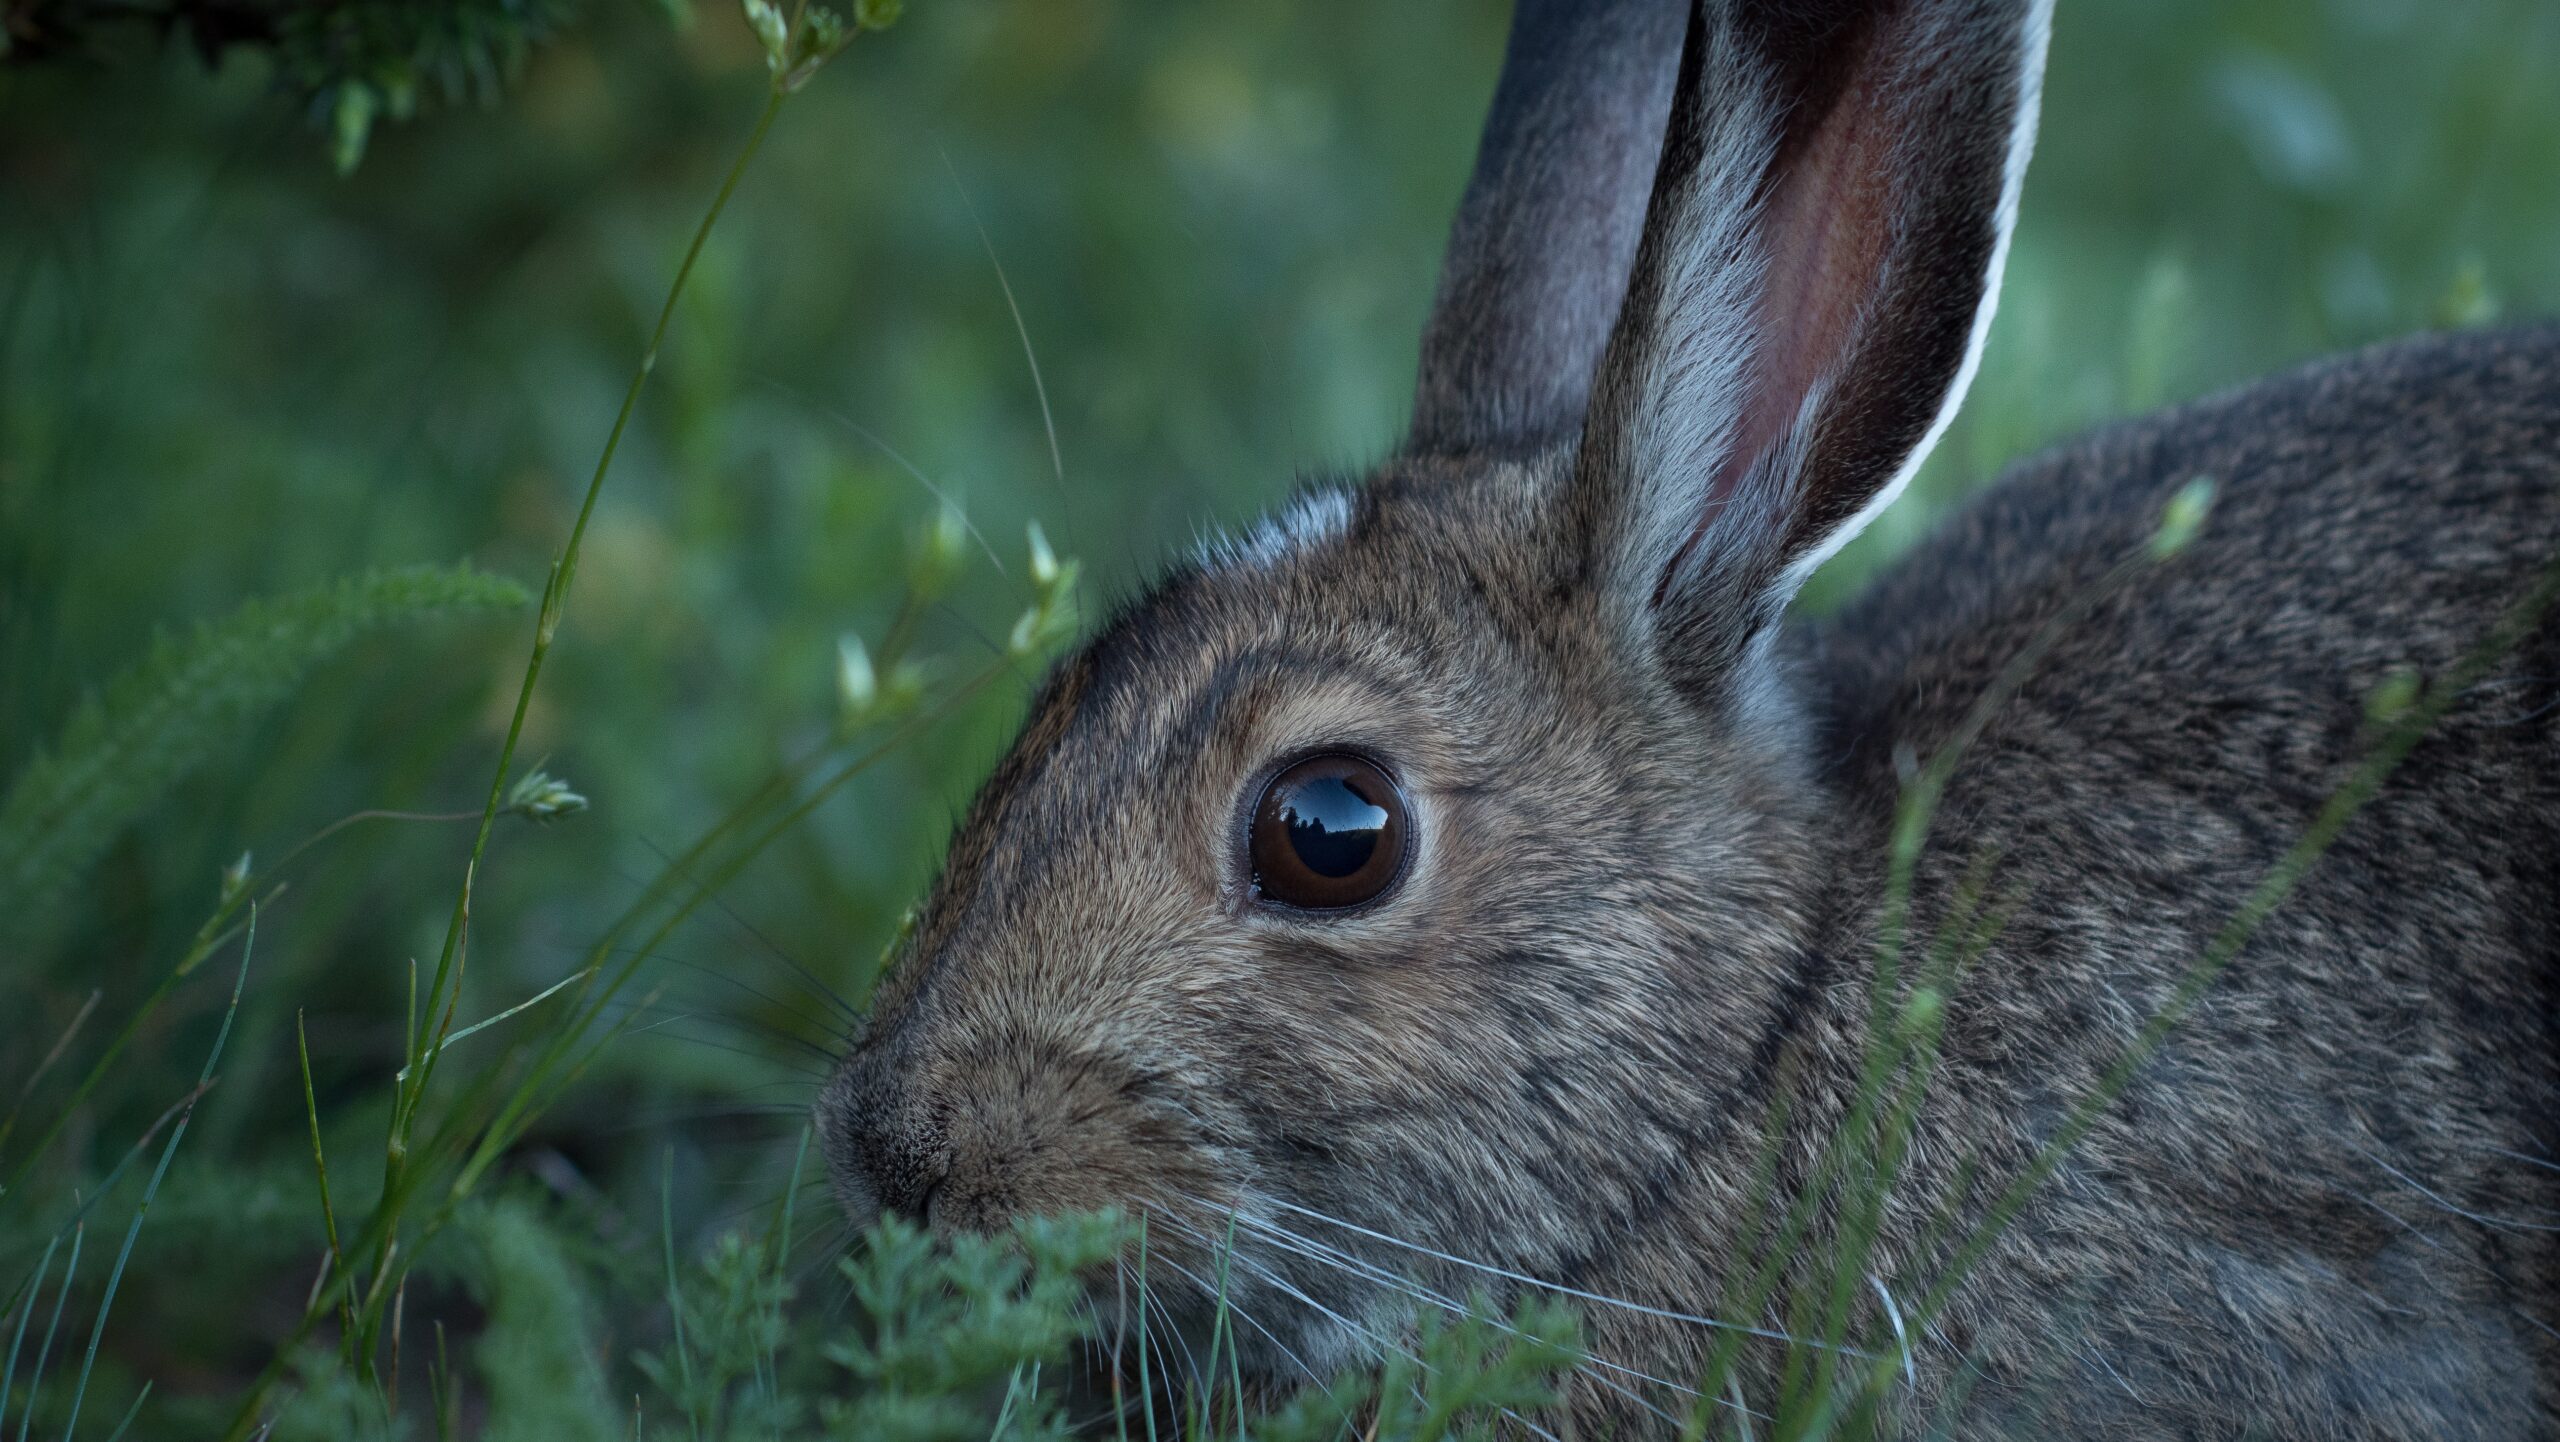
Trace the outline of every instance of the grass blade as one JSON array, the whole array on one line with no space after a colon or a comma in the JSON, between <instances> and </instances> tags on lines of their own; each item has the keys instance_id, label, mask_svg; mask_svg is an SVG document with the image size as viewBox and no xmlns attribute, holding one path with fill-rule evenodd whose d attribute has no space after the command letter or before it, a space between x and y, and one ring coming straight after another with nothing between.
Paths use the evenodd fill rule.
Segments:
<instances>
[{"instance_id":1,"label":"grass blade","mask_svg":"<svg viewBox=\"0 0 2560 1442\"><path fill-rule=\"evenodd\" d=\"M35 1360L25 1409L17 1436L18 1442L27 1442L46 1368L65 1305L74 1282L85 1233L85 1225L75 1228L72 1246L54 1308ZM31 1295L29 1306L31 1311L35 1300Z\"/></svg>"},{"instance_id":2,"label":"grass blade","mask_svg":"<svg viewBox=\"0 0 2560 1442\"><path fill-rule=\"evenodd\" d=\"M120 1442L126 1435L151 1393L154 1383L146 1380L116 1428L108 1435L107 1442ZM70 1435L66 1430L66 1442Z\"/></svg>"},{"instance_id":3,"label":"grass blade","mask_svg":"<svg viewBox=\"0 0 2560 1442\"><path fill-rule=\"evenodd\" d=\"M65 1442L74 1434L97 1353L121 1280L138 1234L191 1120L194 1104L192 1100L170 1133L121 1244L102 1298L76 1388L64 1434ZM212 1084L215 1068L226 1044L238 1011L254 949L257 909L253 904L242 958L230 1002L196 1084L199 1099Z\"/></svg>"},{"instance_id":4,"label":"grass blade","mask_svg":"<svg viewBox=\"0 0 2560 1442\"><path fill-rule=\"evenodd\" d=\"M333 1269L342 1269L344 1263L329 1185L307 1042L303 1013L297 1009L296 1024L298 1057L321 1205Z\"/></svg>"},{"instance_id":5,"label":"grass blade","mask_svg":"<svg viewBox=\"0 0 2560 1442\"><path fill-rule=\"evenodd\" d=\"M4 1371L0 1371L0 1423L4 1423L7 1400L14 1392L14 1383L28 1322L37 1306L44 1277L49 1274L50 1261L61 1240L58 1234L48 1241L31 1286L26 1288L17 1315L13 1338Z\"/></svg>"},{"instance_id":6,"label":"grass blade","mask_svg":"<svg viewBox=\"0 0 2560 1442\"><path fill-rule=\"evenodd\" d=\"M690 1350L686 1334L680 1278L676 1262L672 1216L672 1186L673 1150L671 1146L665 1154L662 1170L662 1231L667 1281L667 1295L681 1375L686 1394L684 1400L693 1436L698 1440L702 1435L702 1423L695 1393Z\"/></svg>"},{"instance_id":7,"label":"grass blade","mask_svg":"<svg viewBox=\"0 0 2560 1442\"><path fill-rule=\"evenodd\" d=\"M564 977L526 1000L471 1025L452 1031L440 1038L428 1053L430 1060L452 1044L509 1019L541 1003L568 987L584 980L593 973L595 967L591 965ZM403 1067L394 1080L406 1082L413 1068Z\"/></svg>"}]
</instances>

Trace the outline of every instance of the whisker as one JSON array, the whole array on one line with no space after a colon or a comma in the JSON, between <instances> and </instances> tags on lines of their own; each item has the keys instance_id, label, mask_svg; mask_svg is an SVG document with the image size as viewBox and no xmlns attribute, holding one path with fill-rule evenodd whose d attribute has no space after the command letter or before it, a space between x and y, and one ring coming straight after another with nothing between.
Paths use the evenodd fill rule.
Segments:
<instances>
[{"instance_id":1,"label":"whisker","mask_svg":"<svg viewBox=\"0 0 2560 1442\"><path fill-rule=\"evenodd\" d=\"M1100 1319L1098 1310L1088 1297L1078 1296L1071 1305L1071 1315L1077 1318L1084 1329L1078 1337L1084 1368L1090 1373L1095 1360L1093 1350L1094 1335L1100 1328Z\"/></svg>"},{"instance_id":2,"label":"whisker","mask_svg":"<svg viewBox=\"0 0 2560 1442\"><path fill-rule=\"evenodd\" d=\"M663 1018L656 1022L632 1029L630 1036L685 1042L755 1060L780 1070L791 1072L813 1083L823 1083L828 1079L829 1073L782 1061L768 1054L679 1032L663 1031L659 1029L681 1021L704 1019L696 1015L678 1015Z\"/></svg>"},{"instance_id":3,"label":"whisker","mask_svg":"<svg viewBox=\"0 0 2560 1442\"><path fill-rule=\"evenodd\" d=\"M2458 1251L2373 1199L2356 1193L2345 1194L2399 1226L2415 1239L2459 1262L2467 1262L2477 1271L2510 1291L2514 1285L2499 1271L2485 1262ZM2528 1312L2521 1306L2512 1306L2508 1309L2516 1316L2556 1340L2560 1340L2560 1330Z\"/></svg>"},{"instance_id":4,"label":"whisker","mask_svg":"<svg viewBox=\"0 0 2560 1442\"><path fill-rule=\"evenodd\" d=\"M843 1321L847 1309L854 1299L856 1289L852 1278L839 1273L840 1286L826 1312L826 1324L831 1327L838 1325Z\"/></svg>"},{"instance_id":5,"label":"whisker","mask_svg":"<svg viewBox=\"0 0 2560 1442\"><path fill-rule=\"evenodd\" d=\"M1125 1259L1117 1254L1113 1257L1115 1272L1115 1302L1114 1323L1110 1337L1110 1356L1112 1360L1115 1388L1119 1380L1123 1346L1126 1339L1128 1316L1126 1297L1128 1277Z\"/></svg>"},{"instance_id":6,"label":"whisker","mask_svg":"<svg viewBox=\"0 0 2560 1442\"><path fill-rule=\"evenodd\" d=\"M1246 1268L1266 1283L1290 1298L1316 1311L1375 1345L1397 1353L1417 1365L1422 1365L1419 1358L1378 1338L1370 1330L1316 1301L1272 1270L1240 1252L1230 1252L1231 1263ZM1214 1245L1209 1238L1176 1219L1165 1216L1167 1222L1204 1245Z\"/></svg>"},{"instance_id":7,"label":"whisker","mask_svg":"<svg viewBox=\"0 0 2560 1442\"><path fill-rule=\"evenodd\" d=\"M2104 1355L2104 1350L2093 1343L2084 1343L2082 1350L2098 1364L2126 1395L2138 1403L2147 1405L2147 1401L2122 1375Z\"/></svg>"},{"instance_id":8,"label":"whisker","mask_svg":"<svg viewBox=\"0 0 2560 1442\"><path fill-rule=\"evenodd\" d=\"M1352 1256L1254 1218L1238 1215L1237 1221L1262 1233L1266 1239L1286 1250L1415 1299L1426 1301L1455 1315L1478 1320L1514 1336L1526 1338L1530 1335L1502 1318L1488 1315L1406 1278L1398 1277ZM1585 1353L1580 1366L1597 1366L1642 1382L1727 1406L1737 1405L1710 1397L1699 1390L1650 1374L1595 1353ZM1591 1379L1614 1387L1603 1377Z\"/></svg>"},{"instance_id":9,"label":"whisker","mask_svg":"<svg viewBox=\"0 0 2560 1442\"><path fill-rule=\"evenodd\" d=\"M806 1010L745 982L725 969L685 957L662 948L603 948L606 955L631 955L637 967L642 963L665 963L727 986L731 986L795 1022L810 1022ZM721 1010L699 996L689 996L689 1004L704 1004L708 1014L782 1042L819 1053L831 1063L837 1053L823 1042L836 1042L832 1032L822 1032L822 1040L810 1040L762 1014Z\"/></svg>"},{"instance_id":10,"label":"whisker","mask_svg":"<svg viewBox=\"0 0 2560 1442\"><path fill-rule=\"evenodd\" d=\"M619 1014L625 1018L657 1017L657 1025L669 1020L693 1019L729 1028L741 1035L808 1052L824 1061L828 1070L832 1070L839 1058L837 1054L758 1018L713 1008L698 1009L698 998L683 996L653 998L634 1004Z\"/></svg>"},{"instance_id":11,"label":"whisker","mask_svg":"<svg viewBox=\"0 0 2560 1442\"><path fill-rule=\"evenodd\" d=\"M817 411L883 454L959 518L965 531L980 547L997 573L1009 582L1013 579L1001 558L974 521L942 485L935 481L884 438L856 421L845 412L814 403L769 379L765 383L770 387Z\"/></svg>"},{"instance_id":12,"label":"whisker","mask_svg":"<svg viewBox=\"0 0 2560 1442\"><path fill-rule=\"evenodd\" d=\"M709 961L672 950L662 943L635 943L594 947L593 954L605 958L631 960L637 962L663 962L692 971L746 993L778 1014L826 1028L824 1038L833 1041L834 1004L823 999L804 995L806 990L779 996L754 986L733 974L734 959L726 955ZM588 955L590 948L557 945L549 949L572 955ZM812 1014L811 1004L824 1008L822 1013ZM847 1025L859 1018L846 1018Z\"/></svg>"},{"instance_id":13,"label":"whisker","mask_svg":"<svg viewBox=\"0 0 2560 1442\"><path fill-rule=\"evenodd\" d=\"M1018 659L1007 647L996 642L990 632L948 602L936 602L932 608L933 613L945 619L979 643L989 653L990 659L1007 663L1018 674L1025 674Z\"/></svg>"},{"instance_id":14,"label":"whisker","mask_svg":"<svg viewBox=\"0 0 2560 1442\"><path fill-rule=\"evenodd\" d=\"M1143 1288L1140 1295L1141 1328L1139 1341L1142 1354L1151 1350L1156 1362L1156 1382L1170 1399L1179 1383L1164 1339L1149 1325L1148 1318L1155 1308ZM1152 1410L1155 1398L1148 1394L1144 1403Z\"/></svg>"},{"instance_id":15,"label":"whisker","mask_svg":"<svg viewBox=\"0 0 2560 1442\"><path fill-rule=\"evenodd\" d=\"M797 1021L808 1019L804 1011L719 968L697 961L675 956L661 950L652 954L655 960L686 970L733 987L779 1014ZM819 1042L785 1030L776 1022L758 1016L753 1022L778 1036L807 1046L820 1047Z\"/></svg>"},{"instance_id":16,"label":"whisker","mask_svg":"<svg viewBox=\"0 0 2560 1442\"><path fill-rule=\"evenodd\" d=\"M1558 1294L1642 1315L1833 1352L1870 1361L1872 1354L1849 1346L1799 1338L1780 1331L1638 1303L1556 1283L1486 1263L1477 1262L1401 1239L1276 1198L1266 1198L1272 1205L1387 1244L1477 1272L1498 1277Z\"/></svg>"},{"instance_id":17,"label":"whisker","mask_svg":"<svg viewBox=\"0 0 2560 1442\"><path fill-rule=\"evenodd\" d=\"M1391 1352L1425 1371L1436 1371L1409 1349L1382 1339L1369 1329L1316 1301L1271 1270L1238 1251L1229 1250L1227 1254L1232 1264L1242 1266L1282 1293L1332 1320L1373 1346ZM1563 1442L1554 1433L1509 1408L1501 1408L1503 1415L1550 1442ZM1205 1246L1218 1246L1211 1239L1173 1217L1164 1216L1164 1220Z\"/></svg>"},{"instance_id":18,"label":"whisker","mask_svg":"<svg viewBox=\"0 0 2560 1442\"><path fill-rule=\"evenodd\" d=\"M606 1129L612 1131L632 1131L699 1121L741 1119L780 1119L805 1120L810 1112L807 1106L794 1103L763 1103L709 1104L703 1106L654 1108L633 1113L627 1120Z\"/></svg>"},{"instance_id":19,"label":"whisker","mask_svg":"<svg viewBox=\"0 0 2560 1442\"><path fill-rule=\"evenodd\" d=\"M1053 475L1060 497L1061 519L1066 527L1070 547L1077 547L1073 498L1065 480L1062 455L1050 401L1023 314L990 237L947 151L940 155L953 186L978 235L1020 339L1052 457Z\"/></svg>"},{"instance_id":20,"label":"whisker","mask_svg":"<svg viewBox=\"0 0 2560 1442\"><path fill-rule=\"evenodd\" d=\"M692 885L697 896L718 908L735 925L761 944L777 959L796 973L815 999L834 1008L846 1022L860 1020L860 1012L810 969L749 921L715 890L704 885L673 855L648 836L640 835L639 842L661 858L664 864Z\"/></svg>"},{"instance_id":21,"label":"whisker","mask_svg":"<svg viewBox=\"0 0 2560 1442\"><path fill-rule=\"evenodd\" d=\"M1900 1310L1882 1279L1870 1272L1867 1279L1881 1300L1894 1333L1900 1351L1903 1370L1907 1386L1916 1388L1916 1374L1911 1347Z\"/></svg>"},{"instance_id":22,"label":"whisker","mask_svg":"<svg viewBox=\"0 0 2560 1442\"><path fill-rule=\"evenodd\" d=\"M2413 1190L2445 1212L2502 1231L2560 1232L2560 1225L2526 1222L2521 1220L2492 1217L2471 1211L2451 1201L2375 1154L2357 1146L2358 1151L2378 1167Z\"/></svg>"},{"instance_id":23,"label":"whisker","mask_svg":"<svg viewBox=\"0 0 2560 1442\"><path fill-rule=\"evenodd\" d=\"M1169 1304L1158 1289L1151 1289L1150 1293L1142 1296L1143 1303L1153 1306L1158 1317L1163 1321L1166 1335L1170 1338L1172 1346L1180 1352L1195 1393L1204 1393L1206 1388L1197 1354L1182 1334ZM1164 1356L1164 1343L1159 1343L1159 1357ZM1163 1261L1160 1255L1151 1260Z\"/></svg>"},{"instance_id":24,"label":"whisker","mask_svg":"<svg viewBox=\"0 0 2560 1442\"><path fill-rule=\"evenodd\" d=\"M810 1278L840 1259L855 1235L855 1229L850 1222L843 1222L834 1229L833 1238L827 1245L821 1248L817 1256L802 1265L793 1278L795 1288L805 1284ZM798 1250L801 1244L795 1243L790 1250Z\"/></svg>"},{"instance_id":25,"label":"whisker","mask_svg":"<svg viewBox=\"0 0 2560 1442\"><path fill-rule=\"evenodd\" d=\"M1152 1344L1152 1313L1147 1304L1146 1284L1143 1272L1136 1278L1137 1306L1135 1310L1139 1401L1152 1416L1154 1405L1153 1390L1156 1380L1148 1365ZM1124 1327L1132 1312L1128 1304L1128 1278L1124 1269L1120 1291L1121 1314ZM1147 1258L1142 1251L1142 1265ZM1153 1354L1161 1358L1160 1349Z\"/></svg>"},{"instance_id":26,"label":"whisker","mask_svg":"<svg viewBox=\"0 0 2560 1442\"><path fill-rule=\"evenodd\" d=\"M1248 1314L1234 1297L1231 1290L1222 1298L1208 1283L1187 1268L1169 1258L1159 1256L1154 1259L1161 1262L1192 1283L1215 1306L1222 1306L1230 1313L1252 1327L1293 1363L1312 1381L1321 1384L1322 1380L1304 1360L1261 1323Z\"/></svg>"},{"instance_id":27,"label":"whisker","mask_svg":"<svg viewBox=\"0 0 2560 1442\"><path fill-rule=\"evenodd\" d=\"M752 1186L752 1179L741 1179L722 1186L720 1190L751 1190L757 1195L708 1212L709 1220L716 1223L726 1223L751 1214L774 1210L784 1190L780 1187L767 1188ZM805 1191L809 1184L804 1181L799 1190Z\"/></svg>"},{"instance_id":28,"label":"whisker","mask_svg":"<svg viewBox=\"0 0 2560 1442\"><path fill-rule=\"evenodd\" d=\"M1085 1329L1078 1339L1083 1357L1085 1373L1089 1376L1103 1371L1103 1357L1114 1356L1102 1339L1107 1329L1098 1303L1089 1295L1077 1298L1075 1309L1086 1321ZM1117 1419L1125 1424L1128 1407L1126 1400L1120 1395L1118 1374L1114 1370L1110 1375L1112 1396L1102 1409L1084 1417L1068 1419L1068 1433L1072 1436L1096 1435L1096 1431L1106 1419Z\"/></svg>"}]
</instances>

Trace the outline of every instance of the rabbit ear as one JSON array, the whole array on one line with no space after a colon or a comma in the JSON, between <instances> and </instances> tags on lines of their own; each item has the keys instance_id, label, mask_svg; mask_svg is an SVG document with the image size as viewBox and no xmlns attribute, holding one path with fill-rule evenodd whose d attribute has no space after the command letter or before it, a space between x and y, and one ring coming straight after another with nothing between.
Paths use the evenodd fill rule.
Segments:
<instances>
[{"instance_id":1,"label":"rabbit ear","mask_svg":"<svg viewBox=\"0 0 2560 1442\"><path fill-rule=\"evenodd\" d=\"M1409 451L1523 450L1570 438L1583 417L1593 375L1621 301L1638 243L1670 103L1682 25L1682 0L1517 0L1508 45L1472 176L1455 220L1431 318L1425 329Z\"/></svg>"},{"instance_id":2,"label":"rabbit ear","mask_svg":"<svg viewBox=\"0 0 2560 1442\"><path fill-rule=\"evenodd\" d=\"M1633 623L1649 628L1676 676L1718 663L1773 622L1802 580L1897 495L1950 419L1974 371L1990 320L2033 133L2051 0L1705 0L1692 13L1659 174L1625 303L1604 358L1575 464L1572 500L1601 576Z\"/></svg>"}]
</instances>

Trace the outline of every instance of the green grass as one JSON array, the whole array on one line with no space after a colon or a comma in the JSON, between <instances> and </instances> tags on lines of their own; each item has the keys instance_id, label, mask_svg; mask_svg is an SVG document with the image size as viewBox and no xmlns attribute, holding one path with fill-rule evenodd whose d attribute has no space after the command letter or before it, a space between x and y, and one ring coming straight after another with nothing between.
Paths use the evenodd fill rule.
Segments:
<instances>
[{"instance_id":1,"label":"green grass","mask_svg":"<svg viewBox=\"0 0 2560 1442\"><path fill-rule=\"evenodd\" d=\"M847 49L785 13L779 40L707 11L690 30L635 16L558 37L507 107L384 130L344 181L272 99L294 76L134 53L97 75L14 71L0 105L0 677L0 920L13 1001L0 1023L0 1436L28 1436L1039 1437L1099 1404L1061 1386L1107 1338L1070 1304L1078 1273L1135 1242L1131 1222L1074 1218L938 1253L898 1229L845 1238L799 1122L811 1070L861 1001L968 788L1001 744L1038 662L1205 516L1227 519L1279 495L1294 463L1373 456L1394 432L1435 251L1497 53L1499 6L1454 3L1348 14L1089 3L929 7ZM2083 424L2411 326L2551 310L2560 219L2560 16L2515 0L2443 24L2391 3L2087 4L2063 10L2045 134L1999 327L1973 400L1910 499L1816 583L1835 599L2009 457ZM1731 1278L1715 1316L1781 1319L1794 1344L1728 1329L1703 1376L1654 1397L1712 1436L1862 1436L1894 1393L1901 1353L1991 1233L1947 1234L1949 1270L1872 1285L1868 1255L1967 962L2015 906L1988 869L1933 934L1890 935L1858 1104L1814 1171L1844 1209L1762 1188L1761 1255L1822 1263ZM1383 1360L1251 1422L1254 1437L1436 1439L1535 1413L1571 1369L1576 1297L1540 1293L1515 1316L1406 1289L1419 1323ZM1231 1434L1238 1317L1219 1307L1208 1378L1150 1409L1164 1354L1123 1345L1108 1436ZM2170 1026L2458 685L2443 680L2386 708L2373 759L2193 968ZM1906 877L1952 750L1914 783L1896 865ZM2001 1221L2086 1119L2022 1176L1983 1179ZM474 618L519 594L502 576L545 577L538 612Z\"/></svg>"}]
</instances>

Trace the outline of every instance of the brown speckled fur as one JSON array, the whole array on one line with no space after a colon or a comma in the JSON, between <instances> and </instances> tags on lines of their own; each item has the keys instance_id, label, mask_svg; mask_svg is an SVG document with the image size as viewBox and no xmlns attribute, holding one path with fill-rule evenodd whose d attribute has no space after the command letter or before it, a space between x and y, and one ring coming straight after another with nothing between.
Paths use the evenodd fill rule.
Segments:
<instances>
[{"instance_id":1,"label":"brown speckled fur","mask_svg":"<svg viewBox=\"0 0 2560 1442\"><path fill-rule=\"evenodd\" d=\"M1925 934L1983 853L2020 906L1949 1004L1944 1063L1883 1226L1877 1269L1900 1287L1930 1275L1929 1217L1968 1156L2005 1177L2047 1138L2365 751L2365 696L2397 667L2442 674L2560 554L2560 330L2421 339L2344 357L2030 460L1833 620L1774 624L1774 571L1881 482L1855 449L1912 451L1925 414L1848 356L1796 491L1748 477L1704 523L1631 465L1651 421L1628 388L1691 343L1660 269L1678 244L1659 190L1641 256L1602 245L1554 325L1436 326L1464 347L1536 344L1597 358L1607 295L1630 287L1587 423L1528 356L1425 365L1427 428L1323 523L1165 580L1060 668L965 820L910 946L817 1109L828 1164L848 1207L925 1213L937 1229L988 1229L1026 1212L1114 1205L1148 1212L1157 1256L1200 1273L1229 1207L1456 1296L1493 1279L1288 1212L1299 1206L1505 1270L1675 1311L1711 1308L1723 1287L1780 1088L1793 1172L1844 1106L1862 1047L1900 757L1930 754L2013 655L2148 534L2179 484L2210 474L2221 498L2195 544L2074 625L1966 755L1915 877L1913 915ZM2536 1438L2560 1425L2560 628L2546 621L2461 701L2268 923L1917 1344L1909 1419L1967 1386L1964 1431L2088 1437ZM1318 919L1255 903L1238 827L1274 763L1313 748L1355 748L1385 760L1410 794L1418 847L1401 887L1369 909ZM1395 1294L1244 1231L1234 1289L1246 1365L1271 1386L1355 1360L1413 1320ZM1972 317L1998 148L1955 136L1911 204L1925 287L1873 293L1909 337L1891 373L1955 389L1949 338ZM1659 113L1648 57L1620 44L1577 81L1514 53L1502 93L1550 127L1550 165ZM1694 22L1662 187L1677 186L1721 95L1702 34L1787 62L1788 25L1740 5ZM1698 1326L1597 1305L1585 1317L1594 1354L1666 1379L1690 1375L1714 1337ZM2025 4L1821 5L1890 38L1912 13L1964 44L2003 32ZM1569 1400L1583 1436L1663 1425L1587 1368ZM1536 179L1490 138L1468 214ZM1702 529L1709 560L1638 573L1668 526ZM1471 254L1464 218L1442 295L1463 304L1501 257ZM1176 1281L1166 1294L1185 1324L1205 1323L1204 1297ZM1476 393L1484 447L1458 447ZM1572 12L1531 0L1523 31Z\"/></svg>"}]
</instances>

